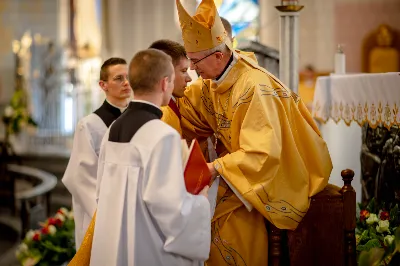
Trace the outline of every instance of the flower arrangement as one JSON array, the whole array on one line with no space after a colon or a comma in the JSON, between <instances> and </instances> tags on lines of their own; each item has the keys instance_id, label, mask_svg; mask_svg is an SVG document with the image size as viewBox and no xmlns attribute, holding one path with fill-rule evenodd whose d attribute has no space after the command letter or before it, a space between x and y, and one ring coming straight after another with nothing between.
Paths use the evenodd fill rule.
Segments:
<instances>
[{"instance_id":1,"label":"flower arrangement","mask_svg":"<svg viewBox=\"0 0 400 266\"><path fill-rule=\"evenodd\" d=\"M400 247L396 247L396 243L400 241L400 232L398 210L398 204L388 210L378 205L373 198L366 207L359 203L360 212L357 217L356 240L356 249L360 260L360 257L366 257L371 256L376 258L380 262L375 265L390 265L391 258L398 252L400 252Z\"/></svg>"},{"instance_id":2,"label":"flower arrangement","mask_svg":"<svg viewBox=\"0 0 400 266\"><path fill-rule=\"evenodd\" d=\"M21 265L25 266L42 265L40 266L55 265L60 265L72 259L75 253L74 230L74 223L73 212L69 211L65 208L61 208L53 217L48 218L45 222L40 224L41 228L37 230L30 230L26 235L16 252L16 256Z\"/></svg>"},{"instance_id":3,"label":"flower arrangement","mask_svg":"<svg viewBox=\"0 0 400 266\"><path fill-rule=\"evenodd\" d=\"M27 107L25 93L23 89L17 89L14 93L11 100L9 105L5 108L3 117L3 121L5 125L6 129L6 136L19 133L22 128L29 126L35 128L37 127L37 123L33 119L29 112Z\"/></svg>"}]
</instances>

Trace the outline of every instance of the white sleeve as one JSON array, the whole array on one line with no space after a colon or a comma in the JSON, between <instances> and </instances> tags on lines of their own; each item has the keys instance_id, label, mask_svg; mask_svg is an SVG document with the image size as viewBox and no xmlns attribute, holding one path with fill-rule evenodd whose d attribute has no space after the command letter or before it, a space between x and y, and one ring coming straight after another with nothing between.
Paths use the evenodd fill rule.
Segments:
<instances>
[{"instance_id":1,"label":"white sleeve","mask_svg":"<svg viewBox=\"0 0 400 266\"><path fill-rule=\"evenodd\" d=\"M172 134L165 137L155 146L146 169L148 175L148 179L144 186L143 200L147 206L150 213L158 225L165 237L164 250L193 260L199 260L203 261L208 259L209 255L211 240L211 227L210 204L205 196L197 195L193 195L187 192L184 181L182 165L181 144L180 136L177 134Z\"/></svg>"},{"instance_id":2,"label":"white sleeve","mask_svg":"<svg viewBox=\"0 0 400 266\"><path fill-rule=\"evenodd\" d=\"M97 203L99 196L101 183L102 181L102 177L104 169L105 148L105 144L108 140L109 136L109 132L110 128L109 128L104 135L103 140L102 138L100 149L98 161L97 175L96 186L96 196L95 198Z\"/></svg>"},{"instance_id":3,"label":"white sleeve","mask_svg":"<svg viewBox=\"0 0 400 266\"><path fill-rule=\"evenodd\" d=\"M97 165L98 157L95 151L94 142L86 125L83 121L80 121L75 132L72 151L69 162L63 177L62 181L73 197L75 201L79 203L87 214L93 215L96 209L96 200L95 195L97 171Z\"/></svg>"}]
</instances>

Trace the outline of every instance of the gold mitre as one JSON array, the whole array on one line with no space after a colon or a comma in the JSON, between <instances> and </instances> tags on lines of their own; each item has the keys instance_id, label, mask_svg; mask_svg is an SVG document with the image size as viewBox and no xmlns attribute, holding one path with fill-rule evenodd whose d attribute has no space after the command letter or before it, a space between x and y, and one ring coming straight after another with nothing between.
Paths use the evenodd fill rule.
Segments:
<instances>
[{"instance_id":1,"label":"gold mitre","mask_svg":"<svg viewBox=\"0 0 400 266\"><path fill-rule=\"evenodd\" d=\"M190 16L182 5L180 0L176 0L178 13L183 37L184 45L187 52L197 52L211 49L225 42L230 49L232 45L230 38L229 38L218 13L217 9L213 0L203 0L198 7L194 16Z\"/></svg>"}]
</instances>

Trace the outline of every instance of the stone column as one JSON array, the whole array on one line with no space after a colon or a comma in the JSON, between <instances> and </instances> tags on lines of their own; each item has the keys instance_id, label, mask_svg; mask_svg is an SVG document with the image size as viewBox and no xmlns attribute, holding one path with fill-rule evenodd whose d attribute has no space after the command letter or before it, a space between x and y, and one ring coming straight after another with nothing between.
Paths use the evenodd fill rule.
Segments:
<instances>
[{"instance_id":1,"label":"stone column","mask_svg":"<svg viewBox=\"0 0 400 266\"><path fill-rule=\"evenodd\" d=\"M299 5L297 0L290 1L282 0L280 6L276 6L276 8L280 13L280 44L279 53L280 57L279 66L279 77L281 81L293 91L296 93L298 92L299 74L298 70L299 54L299 13L303 6Z\"/></svg>"}]
</instances>

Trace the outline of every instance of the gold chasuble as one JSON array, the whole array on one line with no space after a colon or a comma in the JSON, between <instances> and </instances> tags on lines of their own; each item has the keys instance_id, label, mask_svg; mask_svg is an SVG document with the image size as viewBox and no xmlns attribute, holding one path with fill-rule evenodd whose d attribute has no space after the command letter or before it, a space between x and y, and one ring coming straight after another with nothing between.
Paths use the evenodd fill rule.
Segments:
<instances>
[{"instance_id":1,"label":"gold chasuble","mask_svg":"<svg viewBox=\"0 0 400 266\"><path fill-rule=\"evenodd\" d=\"M268 265L268 240L264 217L280 229L295 230L310 206L310 197L321 191L327 184L332 168L330 156L326 145L316 125L302 100L266 70L257 65L253 54L232 50L235 62L231 69L218 81L199 79L189 86L178 105L182 116L181 123L183 133L189 136L208 137L214 134L226 150L213 164L221 176L215 212L212 222L212 238L210 259L205 263L209 266L236 265L246 266ZM196 52L196 45L206 38L217 38L215 42L209 40L205 41L208 49L218 45L218 40L222 39L231 50L230 45L220 25L220 20L213 0L203 0L192 19L177 0L178 11L181 23L186 51ZM194 21L199 18L203 21L211 21L207 36L204 24ZM197 27L203 27L200 32Z\"/></svg>"},{"instance_id":2,"label":"gold chasuble","mask_svg":"<svg viewBox=\"0 0 400 266\"><path fill-rule=\"evenodd\" d=\"M169 125L179 132L178 133L182 136L182 130L180 122L181 114L180 116L179 110L177 105L174 101L172 98L167 106L160 107L163 113L161 120Z\"/></svg>"}]
</instances>

